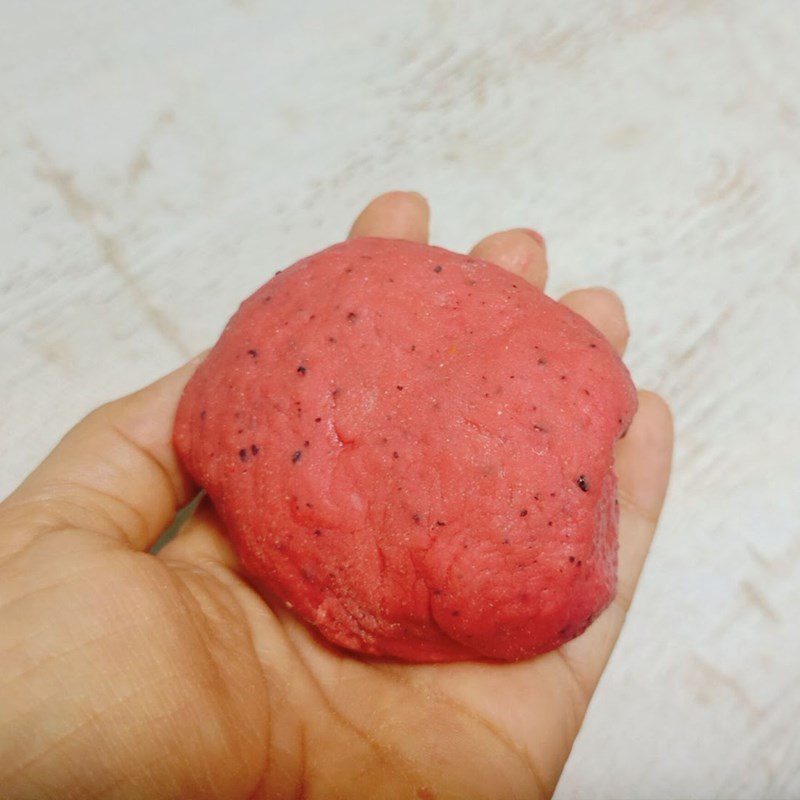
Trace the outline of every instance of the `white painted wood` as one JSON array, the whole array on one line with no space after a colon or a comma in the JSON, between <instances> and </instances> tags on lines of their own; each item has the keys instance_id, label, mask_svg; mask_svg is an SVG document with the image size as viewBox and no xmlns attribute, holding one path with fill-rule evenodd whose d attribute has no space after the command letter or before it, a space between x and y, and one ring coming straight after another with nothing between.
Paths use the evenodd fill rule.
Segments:
<instances>
[{"instance_id":1,"label":"white painted wood","mask_svg":"<svg viewBox=\"0 0 800 800\"><path fill-rule=\"evenodd\" d=\"M461 250L492 229L520 224L539 228L549 238L554 294L585 284L610 283L627 301L633 333L629 361L637 380L664 393L675 407L678 435L676 467L668 508L633 610L558 790L558 798L795 798L800 796L800 633L800 520L797 332L800 310L800 4L793 0L616 0L604 2L262 2L5 0L0 6L0 494L10 490L73 422L96 404L154 378L212 341L238 302L283 264L341 238L355 213L370 195L393 187L421 189L433 201L435 242Z\"/></svg>"}]
</instances>

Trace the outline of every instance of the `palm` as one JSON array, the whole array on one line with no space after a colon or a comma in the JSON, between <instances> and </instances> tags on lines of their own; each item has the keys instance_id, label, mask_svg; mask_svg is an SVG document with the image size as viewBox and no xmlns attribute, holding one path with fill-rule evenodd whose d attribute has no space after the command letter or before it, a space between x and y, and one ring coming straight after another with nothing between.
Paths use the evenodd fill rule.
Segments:
<instances>
[{"instance_id":1,"label":"palm","mask_svg":"<svg viewBox=\"0 0 800 800\"><path fill-rule=\"evenodd\" d=\"M18 725L57 727L58 731L39 748L26 737L0 743L1 763L20 766L0 778L6 796L48 796L41 788L75 787L71 796L234 798L265 797L531 798L551 794L619 629L654 528L669 471L670 425L662 402L644 393L636 421L617 453L621 492L620 589L616 602L580 637L548 655L516 664L407 665L359 659L327 646L280 604L265 601L244 579L213 510L206 504L157 556L142 552L154 539L174 505L191 491L169 444L175 405L191 366L84 423L4 506L0 521L10 534L0 541L0 630L8 640L7 684L21 689ZM356 223L355 233L421 238L418 202L389 195L373 203ZM525 242L500 233L483 241L475 251L543 284L544 252L524 261ZM564 298L620 347L618 309L593 291ZM46 499L43 525L29 512L41 506ZM25 706L26 693L48 701ZM113 446L115 459L103 456Z\"/></svg>"},{"instance_id":2,"label":"palm","mask_svg":"<svg viewBox=\"0 0 800 800\"><path fill-rule=\"evenodd\" d=\"M279 604L266 604L235 571L236 560L224 541L221 523L207 508L192 523L174 552L182 558L201 551L212 571L203 574L202 592L231 594L239 604L234 614L217 622L250 643L258 643L252 652L263 684L272 724L293 732L279 751L286 771L286 752L293 752L293 780L307 783L311 793L329 797L339 775L360 776L362 790L349 778L351 796L408 796L408 786L416 787L420 797L537 797L551 794L609 650L603 644L624 617L624 599L617 600L584 636L543 657L515 664L466 663L439 665L409 665L354 658L327 645ZM263 775L274 774L268 752Z\"/></svg>"},{"instance_id":3,"label":"palm","mask_svg":"<svg viewBox=\"0 0 800 800\"><path fill-rule=\"evenodd\" d=\"M233 563L228 553L217 551L202 585L202 592L232 594L239 606L234 615L218 620L229 632L239 627L238 637L257 644L253 651L263 684L272 725L292 732L279 752L286 771L286 753L293 752L292 780L306 783L309 796L331 796L339 775L359 776L360 786L349 777L350 796L408 796L408 786L417 787L420 797L516 796L529 798L549 794L587 704L590 687L563 650L529 662L512 665L464 664L414 666L356 659L328 646L279 604L266 606L226 563ZM217 520L209 513L187 536L225 548ZM274 773L269 752L265 761L265 777Z\"/></svg>"}]
</instances>

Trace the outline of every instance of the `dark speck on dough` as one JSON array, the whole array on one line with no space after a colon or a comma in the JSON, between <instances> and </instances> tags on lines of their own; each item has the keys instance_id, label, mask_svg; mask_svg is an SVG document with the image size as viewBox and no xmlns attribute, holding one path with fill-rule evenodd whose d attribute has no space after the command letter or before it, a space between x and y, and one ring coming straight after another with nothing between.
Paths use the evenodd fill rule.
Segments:
<instances>
[{"instance_id":1,"label":"dark speck on dough","mask_svg":"<svg viewBox=\"0 0 800 800\"><path fill-rule=\"evenodd\" d=\"M322 531L318 529L316 529L313 531L313 535L318 537L322 535Z\"/></svg>"},{"instance_id":2,"label":"dark speck on dough","mask_svg":"<svg viewBox=\"0 0 800 800\"><path fill-rule=\"evenodd\" d=\"M398 385L396 386L397 390L402 391L404 387L402 385Z\"/></svg>"},{"instance_id":3,"label":"dark speck on dough","mask_svg":"<svg viewBox=\"0 0 800 800\"><path fill-rule=\"evenodd\" d=\"M302 456L302 452L299 450L293 453L292 458L292 463L296 463L300 460Z\"/></svg>"},{"instance_id":4,"label":"dark speck on dough","mask_svg":"<svg viewBox=\"0 0 800 800\"><path fill-rule=\"evenodd\" d=\"M307 368L302 364L297 367L297 373L301 375L305 375L307 371Z\"/></svg>"},{"instance_id":5,"label":"dark speck on dough","mask_svg":"<svg viewBox=\"0 0 800 800\"><path fill-rule=\"evenodd\" d=\"M446 525L446 523L442 521L438 521L437 519L436 524L436 525L442 527Z\"/></svg>"},{"instance_id":6,"label":"dark speck on dough","mask_svg":"<svg viewBox=\"0 0 800 800\"><path fill-rule=\"evenodd\" d=\"M412 519L416 524L420 524L420 515L415 513L415 514L412 515Z\"/></svg>"},{"instance_id":7,"label":"dark speck on dough","mask_svg":"<svg viewBox=\"0 0 800 800\"><path fill-rule=\"evenodd\" d=\"M315 419L316 424L317 423L321 422L322 417L318 417L316 418Z\"/></svg>"},{"instance_id":8,"label":"dark speck on dough","mask_svg":"<svg viewBox=\"0 0 800 800\"><path fill-rule=\"evenodd\" d=\"M399 453L396 451L394 451L393 454L392 453L394 459L399 459Z\"/></svg>"},{"instance_id":9,"label":"dark speck on dough","mask_svg":"<svg viewBox=\"0 0 800 800\"><path fill-rule=\"evenodd\" d=\"M304 447L309 447L310 443L308 440L305 440L303 444Z\"/></svg>"},{"instance_id":10,"label":"dark speck on dough","mask_svg":"<svg viewBox=\"0 0 800 800\"><path fill-rule=\"evenodd\" d=\"M357 314L356 313L351 311L347 315L347 320L352 323L353 321L354 323L357 318Z\"/></svg>"},{"instance_id":11,"label":"dark speck on dough","mask_svg":"<svg viewBox=\"0 0 800 800\"><path fill-rule=\"evenodd\" d=\"M576 482L580 489L584 492L589 492L589 485L588 478L584 475L580 475Z\"/></svg>"},{"instance_id":12,"label":"dark speck on dough","mask_svg":"<svg viewBox=\"0 0 800 800\"><path fill-rule=\"evenodd\" d=\"M520 517L524 517L528 515L528 510L525 508L524 508L520 510L519 515Z\"/></svg>"},{"instance_id":13,"label":"dark speck on dough","mask_svg":"<svg viewBox=\"0 0 800 800\"><path fill-rule=\"evenodd\" d=\"M241 461L246 461L247 459L247 449L243 448L239 450L239 457Z\"/></svg>"},{"instance_id":14,"label":"dark speck on dough","mask_svg":"<svg viewBox=\"0 0 800 800\"><path fill-rule=\"evenodd\" d=\"M546 428L540 425L536 424L533 425L533 430L537 431L538 432L546 432Z\"/></svg>"},{"instance_id":15,"label":"dark speck on dough","mask_svg":"<svg viewBox=\"0 0 800 800\"><path fill-rule=\"evenodd\" d=\"M331 343L336 343L336 341L337 341L335 337L329 336L328 338L328 342Z\"/></svg>"},{"instance_id":16,"label":"dark speck on dough","mask_svg":"<svg viewBox=\"0 0 800 800\"><path fill-rule=\"evenodd\" d=\"M256 444L252 444L250 449L253 456L259 455L258 454L260 450L259 446Z\"/></svg>"},{"instance_id":17,"label":"dark speck on dough","mask_svg":"<svg viewBox=\"0 0 800 800\"><path fill-rule=\"evenodd\" d=\"M547 359L543 357L540 357L537 361L538 364L542 366L547 364Z\"/></svg>"},{"instance_id":18,"label":"dark speck on dough","mask_svg":"<svg viewBox=\"0 0 800 800\"><path fill-rule=\"evenodd\" d=\"M595 343L590 343L589 347L593 349L595 349L597 348L597 344Z\"/></svg>"},{"instance_id":19,"label":"dark speck on dough","mask_svg":"<svg viewBox=\"0 0 800 800\"><path fill-rule=\"evenodd\" d=\"M441 265L436 265L435 267L434 265L433 271L436 273L441 273L443 268Z\"/></svg>"},{"instance_id":20,"label":"dark speck on dough","mask_svg":"<svg viewBox=\"0 0 800 800\"><path fill-rule=\"evenodd\" d=\"M248 349L247 352L248 355L253 358L256 358L258 354L257 350L253 349Z\"/></svg>"},{"instance_id":21,"label":"dark speck on dough","mask_svg":"<svg viewBox=\"0 0 800 800\"><path fill-rule=\"evenodd\" d=\"M571 563L575 563L576 558L572 555L570 555L569 558L569 562Z\"/></svg>"},{"instance_id":22,"label":"dark speck on dough","mask_svg":"<svg viewBox=\"0 0 800 800\"><path fill-rule=\"evenodd\" d=\"M200 419L203 420L206 418L207 413L205 409L200 411Z\"/></svg>"},{"instance_id":23,"label":"dark speck on dough","mask_svg":"<svg viewBox=\"0 0 800 800\"><path fill-rule=\"evenodd\" d=\"M267 303L268 302L271 300L271 295L267 295L263 298L263 302Z\"/></svg>"}]
</instances>

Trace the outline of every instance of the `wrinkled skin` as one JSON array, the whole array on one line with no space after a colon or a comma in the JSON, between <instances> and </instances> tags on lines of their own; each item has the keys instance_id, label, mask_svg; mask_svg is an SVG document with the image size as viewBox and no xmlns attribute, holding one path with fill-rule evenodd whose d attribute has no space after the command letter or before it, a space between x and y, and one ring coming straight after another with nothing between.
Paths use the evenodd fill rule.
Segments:
<instances>
[{"instance_id":1,"label":"wrinkled skin","mask_svg":"<svg viewBox=\"0 0 800 800\"><path fill-rule=\"evenodd\" d=\"M144 390L96 410L67 435L51 455L0 507L0 650L3 660L0 729L0 796L7 798L313 798L536 798L551 794L622 624L655 527L667 483L671 449L671 419L663 400L643 391L632 427L616 449L621 511L618 591L615 600L583 635L547 655L511 665L463 664L419 666L364 662L320 644L294 617L264 601L244 580L217 519L205 505L158 556L146 552L196 489L181 469L171 445L172 424L180 393L196 366L195 361ZM377 198L358 218L352 234L427 239L427 207L419 195L394 193ZM530 231L514 230L486 237L472 252L543 286L546 269L543 246ZM588 319L621 351L628 336L619 300L603 289L573 292L561 301Z\"/></svg>"}]
</instances>

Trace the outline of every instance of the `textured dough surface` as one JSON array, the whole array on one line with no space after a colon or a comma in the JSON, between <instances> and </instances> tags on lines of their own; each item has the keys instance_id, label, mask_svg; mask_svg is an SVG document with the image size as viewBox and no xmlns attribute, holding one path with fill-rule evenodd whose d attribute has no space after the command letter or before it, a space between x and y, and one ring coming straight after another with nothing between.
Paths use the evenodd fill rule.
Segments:
<instances>
[{"instance_id":1,"label":"textured dough surface","mask_svg":"<svg viewBox=\"0 0 800 800\"><path fill-rule=\"evenodd\" d=\"M615 591L618 517L611 447L633 419L637 399L628 372L609 344L590 324L522 280L494 265L434 247L401 241L363 238L336 245L281 272L243 303L183 393L173 439L189 472L210 496L247 571L332 642L359 652L416 661L486 658L516 660L547 651L580 634L608 603Z\"/></svg>"}]
</instances>

